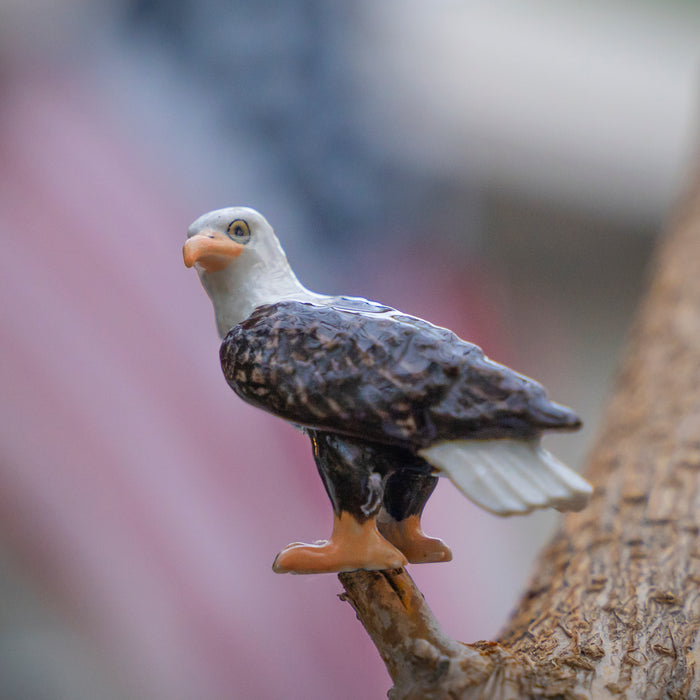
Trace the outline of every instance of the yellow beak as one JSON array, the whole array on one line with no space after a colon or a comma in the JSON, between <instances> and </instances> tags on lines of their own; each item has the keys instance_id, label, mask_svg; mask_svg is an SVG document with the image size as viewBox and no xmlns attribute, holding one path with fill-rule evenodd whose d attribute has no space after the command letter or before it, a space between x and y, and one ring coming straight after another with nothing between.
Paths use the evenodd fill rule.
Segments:
<instances>
[{"instance_id":1,"label":"yellow beak","mask_svg":"<svg viewBox=\"0 0 700 700\"><path fill-rule=\"evenodd\" d=\"M204 231L187 239L183 247L183 257L185 265L189 268L198 263L206 272L213 272L225 269L242 251L244 246L232 240L224 234L214 231Z\"/></svg>"}]
</instances>

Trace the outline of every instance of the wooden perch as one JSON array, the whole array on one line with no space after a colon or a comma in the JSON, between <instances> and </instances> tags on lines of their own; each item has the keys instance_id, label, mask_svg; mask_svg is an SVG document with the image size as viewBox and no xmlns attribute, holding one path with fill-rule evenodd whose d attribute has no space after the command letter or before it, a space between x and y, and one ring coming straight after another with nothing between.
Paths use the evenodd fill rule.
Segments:
<instances>
[{"instance_id":1,"label":"wooden perch","mask_svg":"<svg viewBox=\"0 0 700 700\"><path fill-rule=\"evenodd\" d=\"M390 699L447 698L700 698L700 679L695 666L700 657L700 397L700 182L698 178L692 195L685 200L657 254L650 288L629 338L620 374L585 474L597 489L587 510L566 515L555 538L540 555L532 581L499 641L464 645L449 638L443 632L405 570L378 572L359 571L339 575L346 592L342 597L353 606L383 658L395 685L389 693Z\"/></svg>"}]
</instances>

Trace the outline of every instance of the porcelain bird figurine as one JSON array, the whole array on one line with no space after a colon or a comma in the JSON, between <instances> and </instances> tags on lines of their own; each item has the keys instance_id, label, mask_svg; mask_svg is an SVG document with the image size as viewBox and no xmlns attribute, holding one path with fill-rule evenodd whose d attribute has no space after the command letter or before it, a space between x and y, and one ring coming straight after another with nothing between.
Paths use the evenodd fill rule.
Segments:
<instances>
[{"instance_id":1,"label":"porcelain bird figurine","mask_svg":"<svg viewBox=\"0 0 700 700\"><path fill-rule=\"evenodd\" d=\"M585 506L593 490L589 484L540 446L540 435L547 430L576 430L581 422L571 410L550 401L542 385L486 358L479 347L462 340L450 331L378 303L359 298L330 296L310 292L298 281L268 221L251 208L231 207L204 214L190 226L183 252L185 264L196 269L214 307L221 343L220 362L229 385L243 400L303 428L311 440L314 459L333 506L334 522L330 540L313 544L293 543L279 552L272 566L275 572L314 573L397 568L411 563L449 561L452 553L442 540L425 536L420 525L421 513L441 474L447 477L473 502L499 516L524 514L543 507L575 511Z\"/></svg>"}]
</instances>

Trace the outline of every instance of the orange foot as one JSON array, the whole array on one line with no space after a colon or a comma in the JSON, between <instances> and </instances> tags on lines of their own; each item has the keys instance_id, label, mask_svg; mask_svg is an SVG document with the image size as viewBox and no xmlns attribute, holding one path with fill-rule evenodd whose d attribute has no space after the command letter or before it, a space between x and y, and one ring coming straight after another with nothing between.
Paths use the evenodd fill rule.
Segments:
<instances>
[{"instance_id":1,"label":"orange foot","mask_svg":"<svg viewBox=\"0 0 700 700\"><path fill-rule=\"evenodd\" d=\"M340 516L334 516L334 525L331 539L314 544L294 543L286 547L278 554L273 563L273 570L277 573L295 573L300 574L341 572L360 569L371 570L393 569L403 567L407 562L403 554L379 534L374 518L360 524L353 516L346 512L341 512Z\"/></svg>"},{"instance_id":2,"label":"orange foot","mask_svg":"<svg viewBox=\"0 0 700 700\"><path fill-rule=\"evenodd\" d=\"M388 516L378 522L379 530L383 536L404 554L410 563L425 563L446 562L452 560L452 553L449 547L439 538L432 538L425 536L420 525L420 516L414 515L408 517L401 521L397 521Z\"/></svg>"}]
</instances>

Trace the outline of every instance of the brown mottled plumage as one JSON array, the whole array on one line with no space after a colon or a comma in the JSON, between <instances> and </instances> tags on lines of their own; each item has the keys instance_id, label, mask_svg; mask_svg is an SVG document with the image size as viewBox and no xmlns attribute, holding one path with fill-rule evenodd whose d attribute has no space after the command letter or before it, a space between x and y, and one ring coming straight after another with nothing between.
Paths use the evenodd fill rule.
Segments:
<instances>
[{"instance_id":1,"label":"brown mottled plumage","mask_svg":"<svg viewBox=\"0 0 700 700\"><path fill-rule=\"evenodd\" d=\"M258 407L306 427L325 430L374 442L419 450L445 440L506 438L533 439L543 430L578 428L580 421L572 411L550 401L542 385L486 358L480 348L457 337L453 332L367 301L335 299L323 304L289 301L259 307L250 317L230 330L221 347L221 363L228 383L241 398Z\"/></svg>"}]
</instances>

